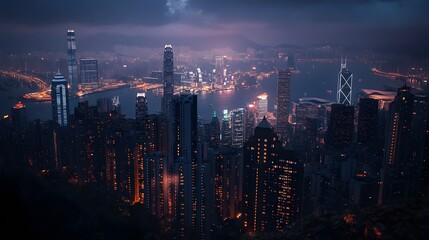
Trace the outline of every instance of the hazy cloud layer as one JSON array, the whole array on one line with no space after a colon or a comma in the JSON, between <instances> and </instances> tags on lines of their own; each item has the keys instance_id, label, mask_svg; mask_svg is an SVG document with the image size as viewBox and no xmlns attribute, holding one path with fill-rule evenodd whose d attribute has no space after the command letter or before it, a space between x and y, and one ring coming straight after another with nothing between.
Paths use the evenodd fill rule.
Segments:
<instances>
[{"instance_id":1,"label":"hazy cloud layer","mask_svg":"<svg viewBox=\"0 0 429 240\"><path fill-rule=\"evenodd\" d=\"M429 30L427 15L429 11L429 1L424 0L258 0L108 0L1 0L0 6L0 44L15 44L12 39L38 33L45 36L52 34L62 36L67 28L76 28L81 37L102 33L132 36L144 36L168 38L186 37L224 35L240 35L261 44L276 44L285 43L308 44L324 41L336 41L353 44L379 45L385 42L392 44L423 44Z\"/></svg>"}]
</instances>

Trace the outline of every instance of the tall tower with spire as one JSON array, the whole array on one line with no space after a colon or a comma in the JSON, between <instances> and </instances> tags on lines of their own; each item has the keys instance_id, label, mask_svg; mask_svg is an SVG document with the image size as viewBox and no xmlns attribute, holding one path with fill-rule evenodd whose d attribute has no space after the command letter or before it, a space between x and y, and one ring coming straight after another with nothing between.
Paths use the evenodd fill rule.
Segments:
<instances>
[{"instance_id":1,"label":"tall tower with spire","mask_svg":"<svg viewBox=\"0 0 429 240\"><path fill-rule=\"evenodd\" d=\"M67 51L68 71L68 80L71 87L72 94L76 91L77 91L78 79L77 60L76 59L76 50L75 31L73 30L68 30L67 33Z\"/></svg>"},{"instance_id":2,"label":"tall tower with spire","mask_svg":"<svg viewBox=\"0 0 429 240\"><path fill-rule=\"evenodd\" d=\"M167 118L168 120L169 112L169 103L172 99L174 94L174 73L173 54L173 50L172 45L165 45L164 51L163 66L163 82L164 86L163 90L164 90L162 101L162 107L161 111Z\"/></svg>"},{"instance_id":3,"label":"tall tower with spire","mask_svg":"<svg viewBox=\"0 0 429 240\"><path fill-rule=\"evenodd\" d=\"M347 59L345 59L341 58L341 67L340 71L338 75L337 92L337 102L340 104L348 105L352 105L352 89L353 73L348 70L347 67Z\"/></svg>"}]
</instances>

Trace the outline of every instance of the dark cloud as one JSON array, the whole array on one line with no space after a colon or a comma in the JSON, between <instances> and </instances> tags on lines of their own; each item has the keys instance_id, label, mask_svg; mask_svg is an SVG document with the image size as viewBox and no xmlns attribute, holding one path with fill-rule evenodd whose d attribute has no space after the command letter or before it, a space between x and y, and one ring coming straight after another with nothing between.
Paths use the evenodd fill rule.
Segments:
<instances>
[{"instance_id":1,"label":"dark cloud","mask_svg":"<svg viewBox=\"0 0 429 240\"><path fill-rule=\"evenodd\" d=\"M0 0L0 39L4 43L36 33L44 34L56 32L58 38L62 38L66 28L72 27L78 30L79 37L88 36L105 32L117 35L158 37L161 39L178 37L219 36L231 34L241 35L260 44L294 43L303 45L323 41L340 41L341 43L374 45L391 44L414 44L424 42L429 26L426 15L429 10L429 1L425 0L214 0L71 0Z\"/></svg>"},{"instance_id":2,"label":"dark cloud","mask_svg":"<svg viewBox=\"0 0 429 240\"><path fill-rule=\"evenodd\" d=\"M168 14L168 8L164 1L154 0L124 0L120 1L116 0L2 0L0 4L0 22L6 23L32 25L46 25L62 23L76 23L101 25L130 23L144 25L157 25L164 24L173 20L173 16Z\"/></svg>"}]
</instances>

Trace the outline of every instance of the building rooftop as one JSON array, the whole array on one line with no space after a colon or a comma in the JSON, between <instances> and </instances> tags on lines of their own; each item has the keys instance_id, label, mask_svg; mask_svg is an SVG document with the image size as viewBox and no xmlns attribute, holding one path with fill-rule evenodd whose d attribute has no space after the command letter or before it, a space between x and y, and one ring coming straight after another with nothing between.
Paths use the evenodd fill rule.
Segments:
<instances>
[{"instance_id":1,"label":"building rooftop","mask_svg":"<svg viewBox=\"0 0 429 240\"><path fill-rule=\"evenodd\" d=\"M257 128L273 129L272 125L269 123L265 116L264 117L260 123L258 124Z\"/></svg>"},{"instance_id":2,"label":"building rooftop","mask_svg":"<svg viewBox=\"0 0 429 240\"><path fill-rule=\"evenodd\" d=\"M330 105L336 102L334 102L330 100L320 98L312 97L306 97L302 98L299 98L299 100L298 104L303 104L320 105Z\"/></svg>"}]
</instances>

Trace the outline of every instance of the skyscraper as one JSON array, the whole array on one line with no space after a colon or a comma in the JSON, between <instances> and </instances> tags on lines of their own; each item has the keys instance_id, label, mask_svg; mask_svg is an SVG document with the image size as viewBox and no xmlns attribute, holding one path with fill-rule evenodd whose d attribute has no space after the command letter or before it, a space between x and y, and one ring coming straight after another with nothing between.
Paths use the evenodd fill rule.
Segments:
<instances>
[{"instance_id":1,"label":"skyscraper","mask_svg":"<svg viewBox=\"0 0 429 240\"><path fill-rule=\"evenodd\" d=\"M72 93L74 93L78 88L78 74L77 65L76 52L75 31L73 30L68 30L67 33L67 47L68 72L68 78L71 88Z\"/></svg>"},{"instance_id":2,"label":"skyscraper","mask_svg":"<svg viewBox=\"0 0 429 240\"><path fill-rule=\"evenodd\" d=\"M172 179L174 187L173 194L174 214L175 222L178 227L178 235L182 238L188 238L196 231L197 197L197 158L198 154L197 141L197 95L187 94L182 94L174 98L170 101L171 117L171 121L169 121L169 159L172 169L174 177Z\"/></svg>"},{"instance_id":3,"label":"skyscraper","mask_svg":"<svg viewBox=\"0 0 429 240\"><path fill-rule=\"evenodd\" d=\"M244 108L239 108L232 111L231 112L231 128L232 146L234 147L241 148L243 145L245 141L245 121L246 117Z\"/></svg>"},{"instance_id":4,"label":"skyscraper","mask_svg":"<svg viewBox=\"0 0 429 240\"><path fill-rule=\"evenodd\" d=\"M410 156L410 147L409 143L411 140L411 131L414 106L414 97L409 87L404 86L404 87L398 89L397 95L390 109L390 117L388 125L387 134L386 156L385 162L387 166L394 169L399 172L409 171L412 169L407 169Z\"/></svg>"},{"instance_id":5,"label":"skyscraper","mask_svg":"<svg viewBox=\"0 0 429 240\"><path fill-rule=\"evenodd\" d=\"M148 110L147 101L145 93L137 93L136 100L135 115L135 119L140 121L144 119L147 115L148 114Z\"/></svg>"},{"instance_id":6,"label":"skyscraper","mask_svg":"<svg viewBox=\"0 0 429 240\"><path fill-rule=\"evenodd\" d=\"M14 129L19 129L24 127L27 123L27 120L26 107L20 100L18 103L14 105L11 109L11 113L12 127L16 128Z\"/></svg>"},{"instance_id":7,"label":"skyscraper","mask_svg":"<svg viewBox=\"0 0 429 240\"><path fill-rule=\"evenodd\" d=\"M253 137L255 127L256 125L257 110L255 104L249 104L246 109L246 120L245 125L246 123L245 136L245 141L247 141L252 135Z\"/></svg>"},{"instance_id":8,"label":"skyscraper","mask_svg":"<svg viewBox=\"0 0 429 240\"><path fill-rule=\"evenodd\" d=\"M299 216L301 204L303 170L302 166L295 158L293 152L283 148L273 128L264 117L255 129L255 135L245 144L243 166L243 213L244 227L251 232L266 232L283 231L295 221Z\"/></svg>"},{"instance_id":9,"label":"skyscraper","mask_svg":"<svg viewBox=\"0 0 429 240\"><path fill-rule=\"evenodd\" d=\"M263 93L257 97L257 122L263 121L262 120L263 118L267 116L268 110L268 95L267 93Z\"/></svg>"},{"instance_id":10,"label":"skyscraper","mask_svg":"<svg viewBox=\"0 0 429 240\"><path fill-rule=\"evenodd\" d=\"M290 113L289 109L290 101L290 86L291 72L288 70L278 70L278 77L277 90L278 94L277 105L277 132L282 138L286 137L287 128L289 113Z\"/></svg>"},{"instance_id":11,"label":"skyscraper","mask_svg":"<svg viewBox=\"0 0 429 240\"><path fill-rule=\"evenodd\" d=\"M214 110L212 120L210 123L209 132L209 147L216 149L220 147L220 124L216 114L216 110L215 112Z\"/></svg>"},{"instance_id":12,"label":"skyscraper","mask_svg":"<svg viewBox=\"0 0 429 240\"><path fill-rule=\"evenodd\" d=\"M224 146L231 146L232 142L232 136L230 122L230 118L229 113L227 109L225 109L224 111L223 109L223 114L221 126L221 145Z\"/></svg>"},{"instance_id":13,"label":"skyscraper","mask_svg":"<svg viewBox=\"0 0 429 240\"><path fill-rule=\"evenodd\" d=\"M345 59L343 63L343 58L341 61L341 67L340 71L338 75L337 92L337 103L341 104L350 105L352 104L352 88L353 74L347 68Z\"/></svg>"},{"instance_id":14,"label":"skyscraper","mask_svg":"<svg viewBox=\"0 0 429 240\"><path fill-rule=\"evenodd\" d=\"M67 82L63 76L59 72L51 82L51 96L52 104L53 120L61 126L68 126L69 109L68 90Z\"/></svg>"},{"instance_id":15,"label":"skyscraper","mask_svg":"<svg viewBox=\"0 0 429 240\"><path fill-rule=\"evenodd\" d=\"M327 139L327 143L332 146L337 147L342 147L347 146L351 144L353 139L354 119L354 106L349 106L341 104L331 104L331 111L330 120L328 126Z\"/></svg>"},{"instance_id":16,"label":"skyscraper","mask_svg":"<svg viewBox=\"0 0 429 240\"><path fill-rule=\"evenodd\" d=\"M404 86L398 89L395 99L391 104L387 130L387 135L385 149L383 201L414 199L420 190L420 184L422 184L422 166L424 166L425 136L428 106L427 97L412 93L410 87Z\"/></svg>"},{"instance_id":17,"label":"skyscraper","mask_svg":"<svg viewBox=\"0 0 429 240\"><path fill-rule=\"evenodd\" d=\"M80 83L83 84L97 85L99 84L98 65L98 61L94 58L81 58L80 61Z\"/></svg>"},{"instance_id":18,"label":"skyscraper","mask_svg":"<svg viewBox=\"0 0 429 240\"><path fill-rule=\"evenodd\" d=\"M170 113L169 108L170 104L168 103L172 100L174 93L174 73L173 54L173 50L172 45L165 45L164 51L163 66L163 73L164 83L163 81L164 86L163 90L164 90L162 101L162 108L161 110L164 115L170 120L168 116L169 116Z\"/></svg>"},{"instance_id":19,"label":"skyscraper","mask_svg":"<svg viewBox=\"0 0 429 240\"><path fill-rule=\"evenodd\" d=\"M358 132L357 140L359 144L369 144L374 145L376 140L378 123L378 100L374 99L366 98L359 98L359 109Z\"/></svg>"}]
</instances>

